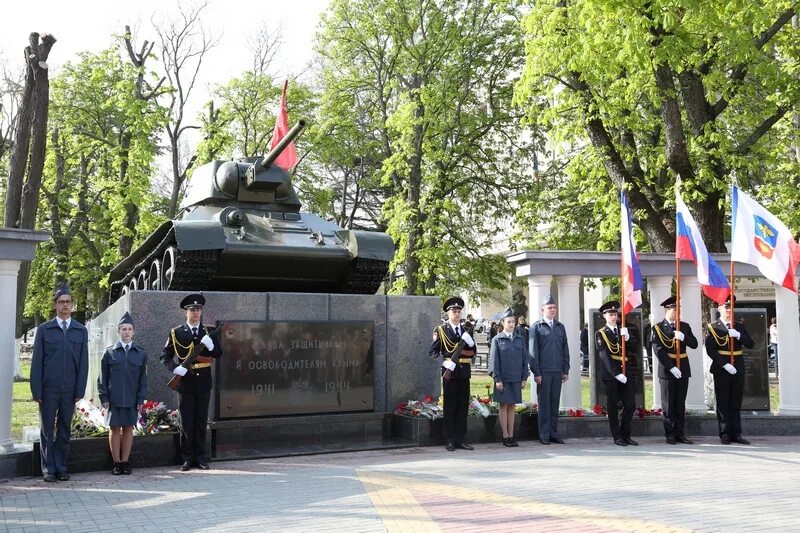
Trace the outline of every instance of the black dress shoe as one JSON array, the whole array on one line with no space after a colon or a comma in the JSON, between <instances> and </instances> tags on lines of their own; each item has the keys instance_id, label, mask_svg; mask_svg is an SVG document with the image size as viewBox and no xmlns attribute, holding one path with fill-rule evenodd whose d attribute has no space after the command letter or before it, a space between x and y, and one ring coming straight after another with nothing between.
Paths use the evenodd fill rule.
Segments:
<instances>
[{"instance_id":1,"label":"black dress shoe","mask_svg":"<svg viewBox=\"0 0 800 533\"><path fill-rule=\"evenodd\" d=\"M540 443L544 445L550 445L550 441L549 440L539 439Z\"/></svg>"},{"instance_id":2,"label":"black dress shoe","mask_svg":"<svg viewBox=\"0 0 800 533\"><path fill-rule=\"evenodd\" d=\"M123 472L122 467L122 463L116 462L115 462L112 468L111 473L113 475L121 475Z\"/></svg>"},{"instance_id":3,"label":"black dress shoe","mask_svg":"<svg viewBox=\"0 0 800 533\"><path fill-rule=\"evenodd\" d=\"M202 470L209 470L210 468L209 464L204 460L198 460L197 463L198 468L200 468Z\"/></svg>"},{"instance_id":4,"label":"black dress shoe","mask_svg":"<svg viewBox=\"0 0 800 533\"><path fill-rule=\"evenodd\" d=\"M731 439L730 437L726 435L722 435L720 438L721 443L727 445L731 444Z\"/></svg>"},{"instance_id":5,"label":"black dress shoe","mask_svg":"<svg viewBox=\"0 0 800 533\"><path fill-rule=\"evenodd\" d=\"M61 472L56 474L56 478L61 481L67 481L70 479L70 475L67 473L65 472Z\"/></svg>"},{"instance_id":6,"label":"black dress shoe","mask_svg":"<svg viewBox=\"0 0 800 533\"><path fill-rule=\"evenodd\" d=\"M625 439L621 438L615 438L613 443L619 446L626 446L628 445Z\"/></svg>"},{"instance_id":7,"label":"black dress shoe","mask_svg":"<svg viewBox=\"0 0 800 533\"><path fill-rule=\"evenodd\" d=\"M450 442L449 441L446 445L446 450L451 452L455 450L455 446L454 443Z\"/></svg>"},{"instance_id":8,"label":"black dress shoe","mask_svg":"<svg viewBox=\"0 0 800 533\"><path fill-rule=\"evenodd\" d=\"M189 460L185 461L184 461L180 468L180 470L184 472L190 470L191 466L191 461L187 461Z\"/></svg>"},{"instance_id":9,"label":"black dress shoe","mask_svg":"<svg viewBox=\"0 0 800 533\"><path fill-rule=\"evenodd\" d=\"M503 446L508 447L513 447L512 440L509 438L503 438L503 443L502 441Z\"/></svg>"},{"instance_id":10,"label":"black dress shoe","mask_svg":"<svg viewBox=\"0 0 800 533\"><path fill-rule=\"evenodd\" d=\"M633 446L637 446L640 444L637 442L630 438L626 438L624 439L627 444Z\"/></svg>"},{"instance_id":11,"label":"black dress shoe","mask_svg":"<svg viewBox=\"0 0 800 533\"><path fill-rule=\"evenodd\" d=\"M514 447L519 447L519 443L512 437L510 439L511 446Z\"/></svg>"},{"instance_id":12,"label":"black dress shoe","mask_svg":"<svg viewBox=\"0 0 800 533\"><path fill-rule=\"evenodd\" d=\"M745 445L749 445L750 441L747 440L740 436L737 436L730 440L733 442Z\"/></svg>"},{"instance_id":13,"label":"black dress shoe","mask_svg":"<svg viewBox=\"0 0 800 533\"><path fill-rule=\"evenodd\" d=\"M456 444L456 448L462 449L465 450L474 450L474 447L468 444L464 443L458 443L460 444Z\"/></svg>"},{"instance_id":14,"label":"black dress shoe","mask_svg":"<svg viewBox=\"0 0 800 533\"><path fill-rule=\"evenodd\" d=\"M687 437L683 436L680 436L676 438L677 441L686 444L693 444L693 441Z\"/></svg>"},{"instance_id":15,"label":"black dress shoe","mask_svg":"<svg viewBox=\"0 0 800 533\"><path fill-rule=\"evenodd\" d=\"M43 476L43 481L45 482L52 483L56 482L56 478L55 476L50 474L47 474Z\"/></svg>"},{"instance_id":16,"label":"black dress shoe","mask_svg":"<svg viewBox=\"0 0 800 533\"><path fill-rule=\"evenodd\" d=\"M551 442L559 444L565 444L565 441L561 438L551 438L550 441Z\"/></svg>"},{"instance_id":17,"label":"black dress shoe","mask_svg":"<svg viewBox=\"0 0 800 533\"><path fill-rule=\"evenodd\" d=\"M122 470L122 474L126 475L130 475L132 472L130 464L128 461L124 461L121 466Z\"/></svg>"},{"instance_id":18,"label":"black dress shoe","mask_svg":"<svg viewBox=\"0 0 800 533\"><path fill-rule=\"evenodd\" d=\"M676 438L672 437L667 437L666 440L667 444L672 445L676 445L678 441L677 440Z\"/></svg>"}]
</instances>

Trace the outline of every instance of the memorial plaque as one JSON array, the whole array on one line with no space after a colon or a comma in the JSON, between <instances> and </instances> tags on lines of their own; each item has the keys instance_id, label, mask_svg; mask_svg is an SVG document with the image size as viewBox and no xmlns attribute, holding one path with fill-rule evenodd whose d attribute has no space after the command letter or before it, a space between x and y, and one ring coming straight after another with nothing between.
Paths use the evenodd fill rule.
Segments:
<instances>
[{"instance_id":1,"label":"memorial plaque","mask_svg":"<svg viewBox=\"0 0 800 533\"><path fill-rule=\"evenodd\" d=\"M227 322L222 333L224 355L217 363L216 392L216 418L221 419L266 416L362 411L371 411L373 407L373 321L311 322L285 321L258 322Z\"/></svg>"},{"instance_id":2,"label":"memorial plaque","mask_svg":"<svg viewBox=\"0 0 800 533\"><path fill-rule=\"evenodd\" d=\"M629 380L633 380L635 395L635 407L645 407L643 359L643 334L649 334L649 332L642 332L642 316L640 310L634 310L626 315L626 325L633 340L637 339L640 349L635 354L627 353L626 374ZM600 361L595 342L595 333L605 325L605 319L598 309L591 309L592 320L589 324L590 378L591 387L590 398L592 405L599 404L605 406L606 402L606 392L605 385L600 378L600 365L604 364Z\"/></svg>"},{"instance_id":3,"label":"memorial plaque","mask_svg":"<svg viewBox=\"0 0 800 533\"><path fill-rule=\"evenodd\" d=\"M744 389L741 410L770 410L768 362L768 329L766 309L760 308L738 308L733 309L736 322L744 322L745 327L755 342L753 349L744 348L742 357L744 357L745 369ZM719 316L718 310L714 307L711 312L712 319L716 320Z\"/></svg>"}]
</instances>

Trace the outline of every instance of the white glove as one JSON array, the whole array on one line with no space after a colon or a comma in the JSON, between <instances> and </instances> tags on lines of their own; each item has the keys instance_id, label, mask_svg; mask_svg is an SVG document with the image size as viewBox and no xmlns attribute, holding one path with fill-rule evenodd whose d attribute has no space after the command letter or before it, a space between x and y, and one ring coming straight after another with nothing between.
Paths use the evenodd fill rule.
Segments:
<instances>
[{"instance_id":1,"label":"white glove","mask_svg":"<svg viewBox=\"0 0 800 533\"><path fill-rule=\"evenodd\" d=\"M173 374L180 376L185 376L188 372L187 368L186 368L182 366L176 366L174 370L173 369Z\"/></svg>"},{"instance_id":2,"label":"white glove","mask_svg":"<svg viewBox=\"0 0 800 533\"><path fill-rule=\"evenodd\" d=\"M623 374L619 373L621 374L616 375L615 377L620 383L625 384L627 383L627 377Z\"/></svg>"},{"instance_id":3,"label":"white glove","mask_svg":"<svg viewBox=\"0 0 800 533\"><path fill-rule=\"evenodd\" d=\"M628 328L626 327L621 327L620 329L620 333L621 335L626 341L629 340L629 335Z\"/></svg>"},{"instance_id":4,"label":"white glove","mask_svg":"<svg viewBox=\"0 0 800 533\"><path fill-rule=\"evenodd\" d=\"M463 339L467 345L471 347L475 345L474 341L468 332L464 331L461 336L461 339Z\"/></svg>"},{"instance_id":5,"label":"white glove","mask_svg":"<svg viewBox=\"0 0 800 533\"><path fill-rule=\"evenodd\" d=\"M441 366L451 371L455 370L456 366L455 362L454 362L450 360L444 360Z\"/></svg>"},{"instance_id":6,"label":"white glove","mask_svg":"<svg viewBox=\"0 0 800 533\"><path fill-rule=\"evenodd\" d=\"M741 334L735 329L728 329L728 334L729 336L737 339L741 337Z\"/></svg>"},{"instance_id":7,"label":"white glove","mask_svg":"<svg viewBox=\"0 0 800 533\"><path fill-rule=\"evenodd\" d=\"M207 335L205 335L201 340L200 342L206 347L208 351L212 351L214 348L214 344L211 338Z\"/></svg>"},{"instance_id":8,"label":"white glove","mask_svg":"<svg viewBox=\"0 0 800 533\"><path fill-rule=\"evenodd\" d=\"M674 333L674 337L680 341L683 341L685 337L685 335L680 331L675 331Z\"/></svg>"},{"instance_id":9,"label":"white glove","mask_svg":"<svg viewBox=\"0 0 800 533\"><path fill-rule=\"evenodd\" d=\"M676 379L681 379L682 375L681 371L676 367L672 367L671 369L670 367L670 371Z\"/></svg>"},{"instance_id":10,"label":"white glove","mask_svg":"<svg viewBox=\"0 0 800 533\"><path fill-rule=\"evenodd\" d=\"M732 365L730 363L726 363L723 367L729 374L734 375L737 373L737 369Z\"/></svg>"}]
</instances>

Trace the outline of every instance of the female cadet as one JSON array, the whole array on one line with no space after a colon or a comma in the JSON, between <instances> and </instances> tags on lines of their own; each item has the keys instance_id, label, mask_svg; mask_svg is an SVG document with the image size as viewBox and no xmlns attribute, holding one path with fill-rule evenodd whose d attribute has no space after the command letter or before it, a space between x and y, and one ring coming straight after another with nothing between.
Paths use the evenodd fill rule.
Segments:
<instances>
[{"instance_id":1,"label":"female cadet","mask_svg":"<svg viewBox=\"0 0 800 533\"><path fill-rule=\"evenodd\" d=\"M110 414L109 444L114 464L111 475L131 474L129 459L133 438L133 429L137 422L139 409L144 402L147 392L147 356L143 348L133 342L134 326L132 316L127 311L120 320L118 325L119 341L106 349L101 361L101 372L98 378L98 391L102 405Z\"/></svg>"},{"instance_id":2,"label":"female cadet","mask_svg":"<svg viewBox=\"0 0 800 533\"><path fill-rule=\"evenodd\" d=\"M502 330L491 340L490 357L492 364L491 374L495 382L494 401L500 403L499 417L503 436L503 445L509 447L519 446L513 435L514 428L515 404L522 403L522 395L521 390L527 380L528 374L529 352L523 336L515 330L516 323L513 311L509 306L501 318Z\"/></svg>"}]
</instances>

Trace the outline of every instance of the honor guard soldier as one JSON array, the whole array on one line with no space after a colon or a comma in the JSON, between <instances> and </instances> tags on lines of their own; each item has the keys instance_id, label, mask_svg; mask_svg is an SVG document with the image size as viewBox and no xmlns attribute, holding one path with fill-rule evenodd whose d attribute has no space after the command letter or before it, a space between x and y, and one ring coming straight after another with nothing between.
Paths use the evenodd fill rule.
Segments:
<instances>
[{"instance_id":1,"label":"honor guard soldier","mask_svg":"<svg viewBox=\"0 0 800 533\"><path fill-rule=\"evenodd\" d=\"M465 304L461 298L455 297L447 300L442 307L449 317L446 323L435 328L433 334L433 342L429 350L429 355L441 362L443 382L444 410L444 426L447 450L452 452L456 449L473 450L474 448L465 442L466 428L470 391L471 364L475 354L475 344L473 339L460 323L461 312Z\"/></svg>"},{"instance_id":2,"label":"honor guard soldier","mask_svg":"<svg viewBox=\"0 0 800 533\"><path fill-rule=\"evenodd\" d=\"M190 294L181 301L180 305L185 311L186 323L172 329L160 358L163 364L174 374L182 377L177 389L179 396L179 410L181 421L181 437L180 442L183 459L181 470L186 471L196 464L200 469L208 469L209 465L205 456L205 438L212 381L211 362L223 354L213 329L202 324L202 311L206 300L202 294ZM180 365L202 344L207 352L199 356L189 369Z\"/></svg>"},{"instance_id":3,"label":"honor guard soldier","mask_svg":"<svg viewBox=\"0 0 800 533\"><path fill-rule=\"evenodd\" d=\"M742 437L740 412L742 401L744 385L745 366L742 347L750 349L754 347L754 341L742 322L730 324L730 311L731 299L735 302L735 298L731 295L727 301L718 306L719 318L708 325L705 340L706 353L712 360L711 370L714 380L717 415L720 439L723 444L734 442L742 444L751 444Z\"/></svg>"},{"instance_id":4,"label":"honor guard soldier","mask_svg":"<svg viewBox=\"0 0 800 533\"><path fill-rule=\"evenodd\" d=\"M693 334L690 325L682 321L677 328L675 319L677 303L676 296L672 296L660 303L665 310L665 319L652 326L652 345L659 363L658 374L661 396L663 420L667 444L673 445L679 442L687 444L693 443L685 434L685 404L688 388L688 380L691 375L691 370L686 348L698 348L698 341Z\"/></svg>"},{"instance_id":5,"label":"honor guard soldier","mask_svg":"<svg viewBox=\"0 0 800 533\"><path fill-rule=\"evenodd\" d=\"M617 326L620 304L616 301L608 301L599 308L606 321L605 326L596 332L595 339L600 362L600 376L605 385L607 396L607 412L610 429L614 439L614 443L620 446L638 445L637 441L631 440L631 423L635 406L635 393L632 379L629 380L622 366L623 361L627 362L627 356L623 357L621 338L625 340L625 354L636 354L641 347L630 335L627 328L621 328ZM621 400L623 408L620 414L618 410L618 405Z\"/></svg>"}]
</instances>

